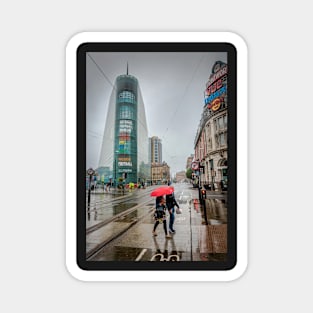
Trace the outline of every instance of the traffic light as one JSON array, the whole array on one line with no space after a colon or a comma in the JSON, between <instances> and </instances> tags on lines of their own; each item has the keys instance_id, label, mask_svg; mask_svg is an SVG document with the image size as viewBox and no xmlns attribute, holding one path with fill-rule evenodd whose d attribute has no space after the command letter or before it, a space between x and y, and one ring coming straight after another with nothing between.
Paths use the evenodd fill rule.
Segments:
<instances>
[{"instance_id":1,"label":"traffic light","mask_svg":"<svg viewBox=\"0 0 313 313\"><path fill-rule=\"evenodd\" d=\"M203 189L201 191L202 198L205 199L206 199L206 191L207 190Z\"/></svg>"},{"instance_id":2,"label":"traffic light","mask_svg":"<svg viewBox=\"0 0 313 313\"><path fill-rule=\"evenodd\" d=\"M205 166L199 166L200 170L204 175L205 172Z\"/></svg>"},{"instance_id":3,"label":"traffic light","mask_svg":"<svg viewBox=\"0 0 313 313\"><path fill-rule=\"evenodd\" d=\"M127 176L127 172L124 173L124 177L126 180Z\"/></svg>"}]
</instances>

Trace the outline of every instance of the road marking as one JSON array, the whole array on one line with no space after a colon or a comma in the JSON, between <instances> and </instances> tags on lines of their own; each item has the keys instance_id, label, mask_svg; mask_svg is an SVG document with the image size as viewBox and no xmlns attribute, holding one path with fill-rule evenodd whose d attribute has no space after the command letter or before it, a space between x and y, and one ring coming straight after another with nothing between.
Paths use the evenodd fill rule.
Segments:
<instances>
[{"instance_id":1,"label":"road marking","mask_svg":"<svg viewBox=\"0 0 313 313\"><path fill-rule=\"evenodd\" d=\"M164 253L156 253L158 254L154 254L150 260L151 261L156 261L154 260L158 257L160 257L160 260L158 261L180 261L180 257L177 255L169 255L168 258L165 258L163 254Z\"/></svg>"},{"instance_id":2,"label":"road marking","mask_svg":"<svg viewBox=\"0 0 313 313\"><path fill-rule=\"evenodd\" d=\"M135 261L139 261L143 256L147 250L148 249L143 249L138 256Z\"/></svg>"}]
</instances>

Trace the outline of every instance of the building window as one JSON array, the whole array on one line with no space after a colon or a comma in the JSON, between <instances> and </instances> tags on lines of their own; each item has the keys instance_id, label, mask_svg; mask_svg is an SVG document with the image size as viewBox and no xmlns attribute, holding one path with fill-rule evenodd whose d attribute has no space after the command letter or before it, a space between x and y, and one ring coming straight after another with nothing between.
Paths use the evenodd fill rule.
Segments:
<instances>
[{"instance_id":1,"label":"building window","mask_svg":"<svg viewBox=\"0 0 313 313\"><path fill-rule=\"evenodd\" d=\"M223 116L224 124L225 128L227 128L227 115L225 115Z\"/></svg>"},{"instance_id":2,"label":"building window","mask_svg":"<svg viewBox=\"0 0 313 313\"><path fill-rule=\"evenodd\" d=\"M134 113L132 107L126 105L122 105L119 110L119 118L122 119L134 119Z\"/></svg>"},{"instance_id":3,"label":"building window","mask_svg":"<svg viewBox=\"0 0 313 313\"><path fill-rule=\"evenodd\" d=\"M130 134L133 129L133 125L132 121L128 120L120 120L120 122L119 129L120 133Z\"/></svg>"},{"instance_id":4,"label":"building window","mask_svg":"<svg viewBox=\"0 0 313 313\"><path fill-rule=\"evenodd\" d=\"M223 117L219 117L218 120L218 125L219 129L224 129Z\"/></svg>"},{"instance_id":5,"label":"building window","mask_svg":"<svg viewBox=\"0 0 313 313\"><path fill-rule=\"evenodd\" d=\"M130 103L134 104L135 102L135 96L132 92L128 91L123 91L119 94L118 98L118 102L121 103L123 102Z\"/></svg>"},{"instance_id":6,"label":"building window","mask_svg":"<svg viewBox=\"0 0 313 313\"><path fill-rule=\"evenodd\" d=\"M227 133L225 132L220 132L219 134L215 135L215 138L217 147L221 147L226 145L227 141Z\"/></svg>"},{"instance_id":7,"label":"building window","mask_svg":"<svg viewBox=\"0 0 313 313\"><path fill-rule=\"evenodd\" d=\"M222 133L220 135L220 144L221 146L225 145L225 135L226 134Z\"/></svg>"},{"instance_id":8,"label":"building window","mask_svg":"<svg viewBox=\"0 0 313 313\"><path fill-rule=\"evenodd\" d=\"M207 141L207 150L212 150L212 146L211 131L211 125L209 122L206 127L206 138L208 138Z\"/></svg>"},{"instance_id":9,"label":"building window","mask_svg":"<svg viewBox=\"0 0 313 313\"><path fill-rule=\"evenodd\" d=\"M214 120L214 124L216 132L219 131L227 129L227 116L226 114L221 116L220 116Z\"/></svg>"}]
</instances>

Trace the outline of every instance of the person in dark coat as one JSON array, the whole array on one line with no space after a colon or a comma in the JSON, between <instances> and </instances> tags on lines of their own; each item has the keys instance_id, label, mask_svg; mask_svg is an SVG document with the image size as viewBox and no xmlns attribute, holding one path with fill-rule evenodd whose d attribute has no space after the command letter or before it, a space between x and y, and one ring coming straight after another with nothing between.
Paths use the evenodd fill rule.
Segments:
<instances>
[{"instance_id":1,"label":"person in dark coat","mask_svg":"<svg viewBox=\"0 0 313 313\"><path fill-rule=\"evenodd\" d=\"M166 217L166 210L165 201L164 197L159 197L159 201L157 205L156 204L156 209L154 214L155 222L154 227L152 233L155 236L157 236L156 230L158 225L163 222L163 226L166 238L172 238L170 237L172 236L168 235Z\"/></svg>"},{"instance_id":2,"label":"person in dark coat","mask_svg":"<svg viewBox=\"0 0 313 313\"><path fill-rule=\"evenodd\" d=\"M166 195L166 205L170 216L169 221L169 232L173 234L176 232L174 228L173 228L175 217L175 207L176 205L178 209L179 207L179 206L174 196L174 193L173 193L169 195Z\"/></svg>"},{"instance_id":3,"label":"person in dark coat","mask_svg":"<svg viewBox=\"0 0 313 313\"><path fill-rule=\"evenodd\" d=\"M163 196L158 196L157 195L156 200L155 206L157 207L161 200L164 199Z\"/></svg>"}]
</instances>

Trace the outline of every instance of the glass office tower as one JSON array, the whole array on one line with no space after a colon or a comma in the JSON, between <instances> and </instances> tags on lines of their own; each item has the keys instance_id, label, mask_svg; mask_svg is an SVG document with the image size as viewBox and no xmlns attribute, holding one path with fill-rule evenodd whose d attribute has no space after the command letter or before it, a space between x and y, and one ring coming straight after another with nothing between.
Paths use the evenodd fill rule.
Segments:
<instances>
[{"instance_id":1,"label":"glass office tower","mask_svg":"<svg viewBox=\"0 0 313 313\"><path fill-rule=\"evenodd\" d=\"M128 75L121 75L117 77L114 86L110 99L101 152L100 157L99 167L109 167L112 181L124 178L126 183L132 182L139 183L150 179L149 144L147 127L145 109L138 81L136 77Z\"/></svg>"}]
</instances>

